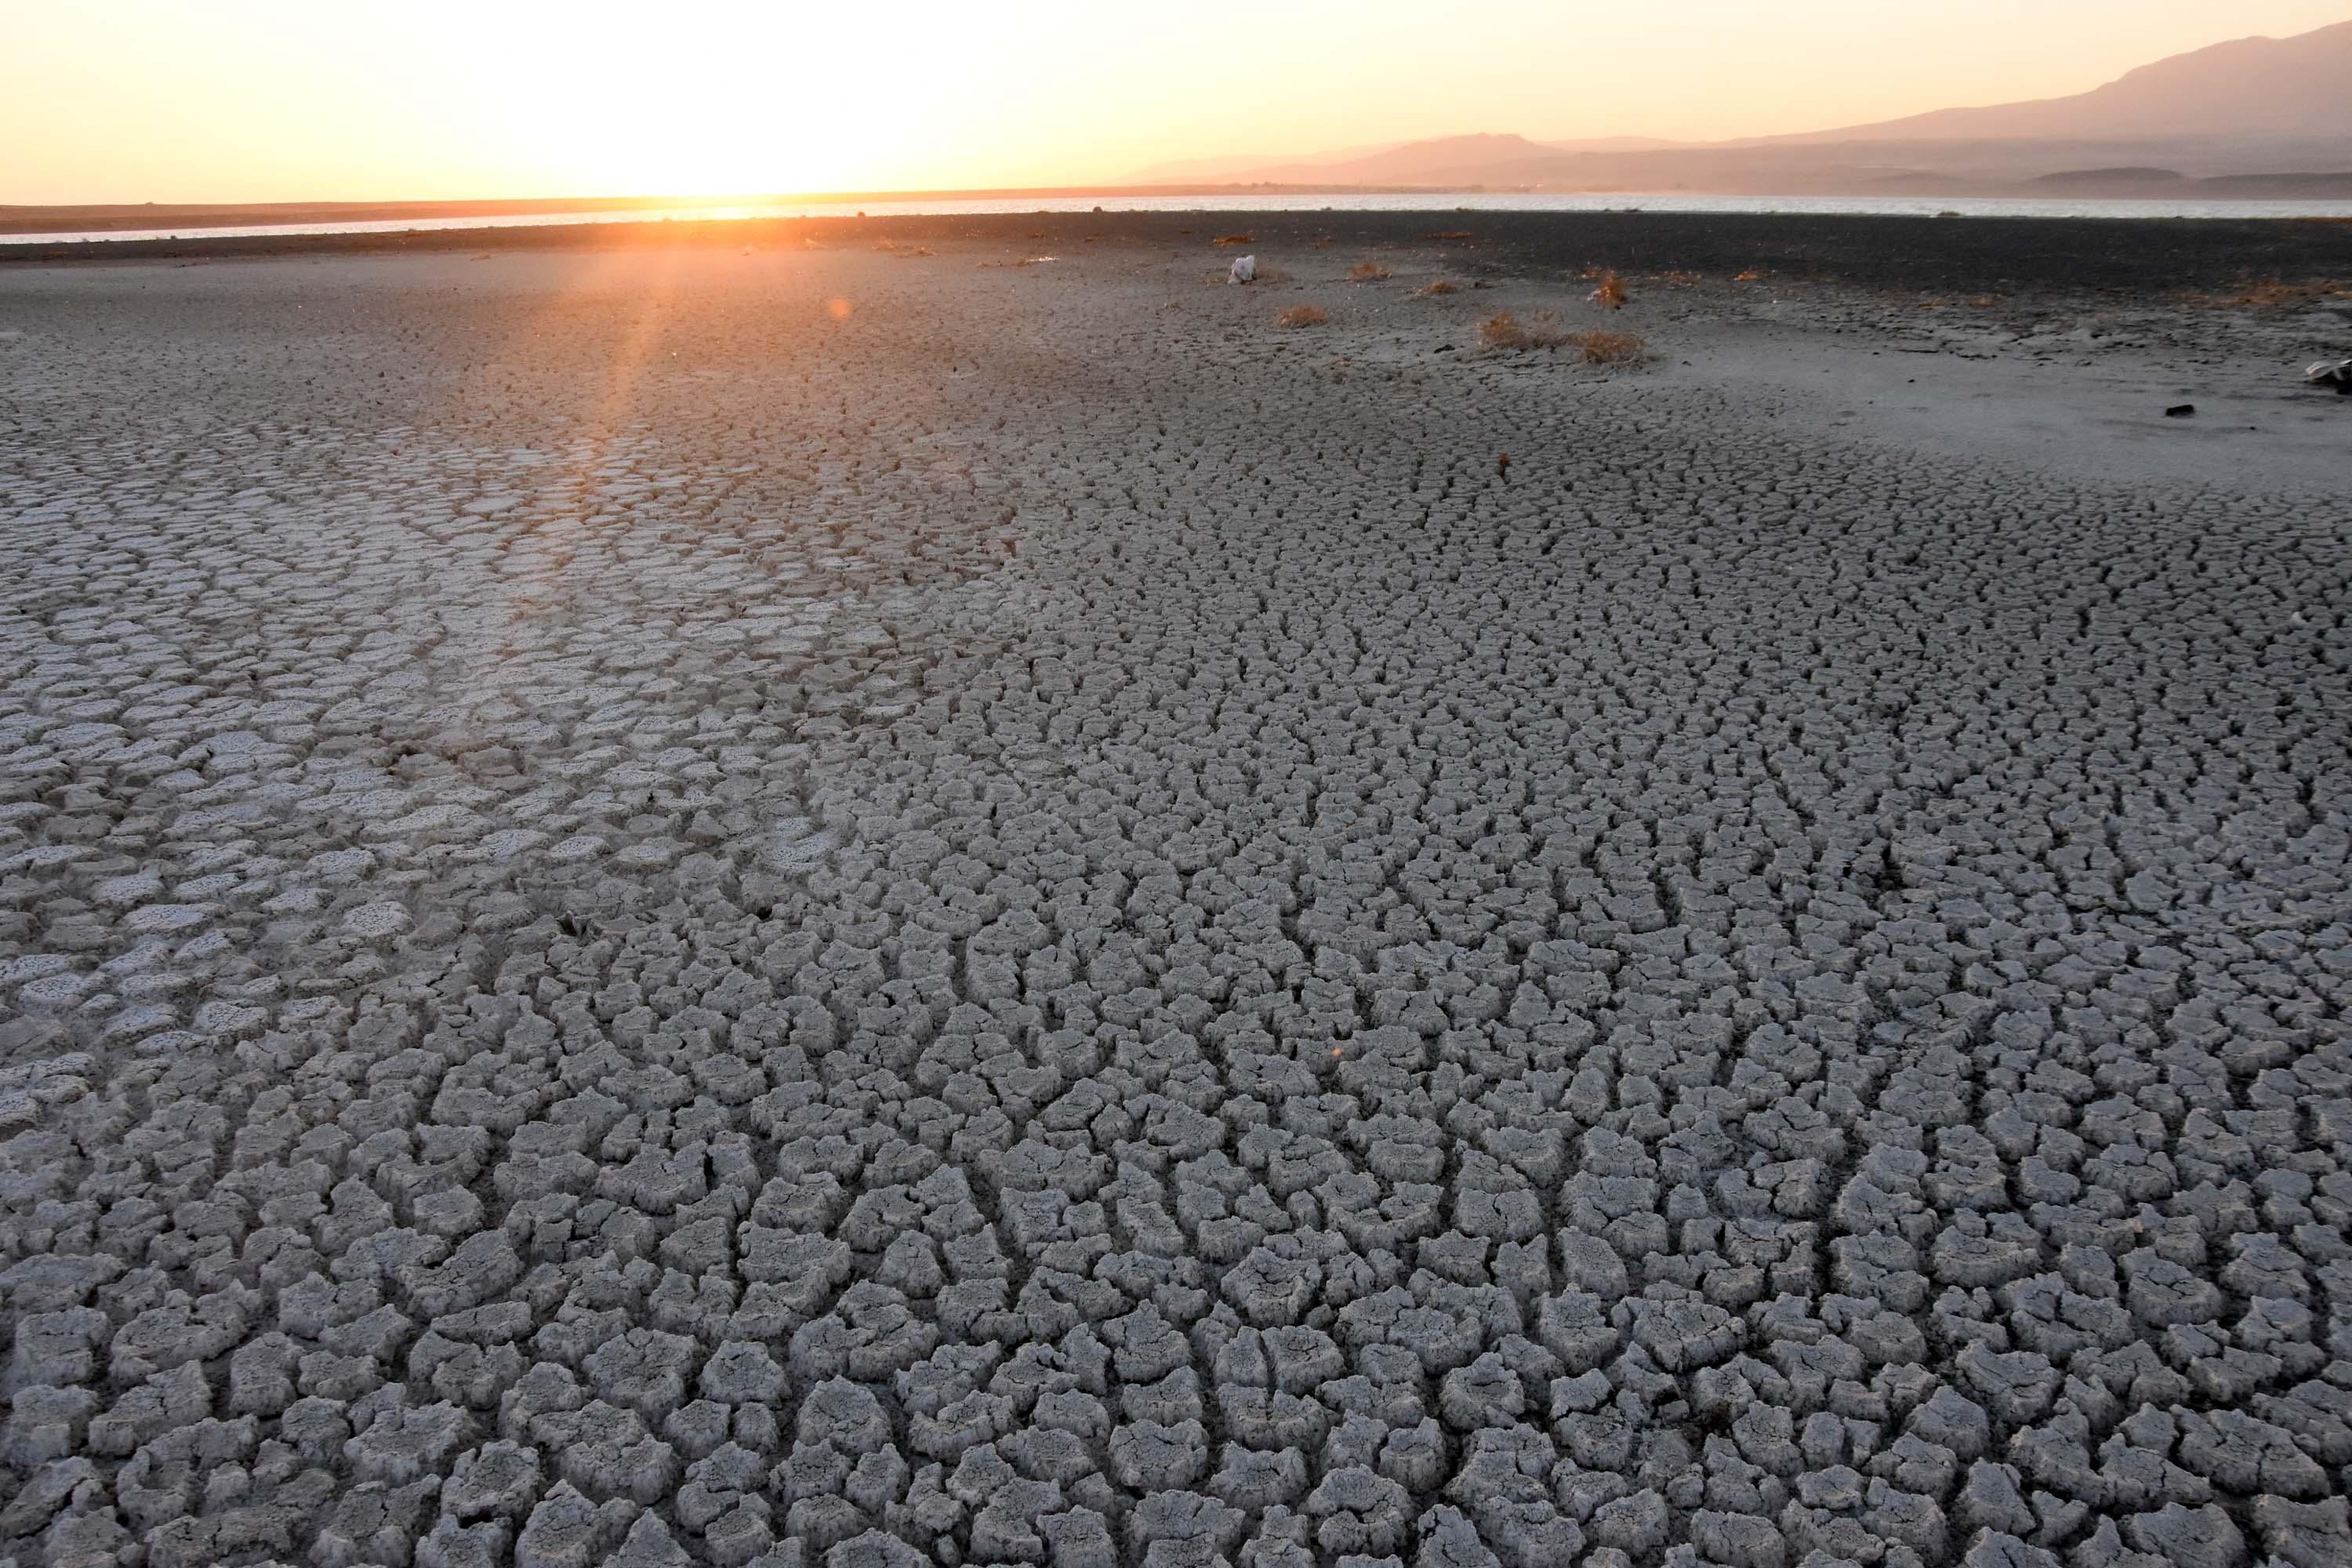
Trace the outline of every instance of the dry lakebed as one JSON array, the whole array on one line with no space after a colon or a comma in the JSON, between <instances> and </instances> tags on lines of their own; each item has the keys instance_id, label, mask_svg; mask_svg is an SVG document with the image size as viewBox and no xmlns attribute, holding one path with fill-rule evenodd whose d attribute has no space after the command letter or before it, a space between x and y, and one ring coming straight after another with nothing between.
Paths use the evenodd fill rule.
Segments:
<instances>
[{"instance_id":1,"label":"dry lakebed","mask_svg":"<svg viewBox=\"0 0 2352 1568\"><path fill-rule=\"evenodd\" d=\"M2303 363L2352 352L2352 227L1465 215L1120 215L156 247L0 264L0 1565L456 1568L2345 1568L2352 1489L2352 402L2301 387ZM1497 311L1538 333L1632 332L1639 360L1481 344Z\"/></svg>"}]
</instances>

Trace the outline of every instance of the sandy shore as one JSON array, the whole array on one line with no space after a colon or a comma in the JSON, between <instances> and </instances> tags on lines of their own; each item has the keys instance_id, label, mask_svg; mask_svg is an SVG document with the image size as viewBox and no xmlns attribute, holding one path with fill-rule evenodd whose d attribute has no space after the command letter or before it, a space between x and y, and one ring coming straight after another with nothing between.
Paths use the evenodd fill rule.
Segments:
<instances>
[{"instance_id":1,"label":"sandy shore","mask_svg":"<svg viewBox=\"0 0 2352 1568\"><path fill-rule=\"evenodd\" d=\"M2341 1562L2352 1446L2352 550L2342 484L2352 405L2294 386L2304 361L2347 352L2347 299L2317 286L2343 231L2049 230L2002 257L1972 225L1767 228L1349 226L1307 215L1260 225L1248 248L1288 279L1234 289L1200 223L876 231L849 243L592 244L0 268L0 1282L12 1335L0 1551L25 1563L761 1563L1715 1564ZM1480 349L1476 322L1496 311L1641 335L1645 363ZM1627 309L1589 304L1591 264L1625 269Z\"/></svg>"}]
</instances>

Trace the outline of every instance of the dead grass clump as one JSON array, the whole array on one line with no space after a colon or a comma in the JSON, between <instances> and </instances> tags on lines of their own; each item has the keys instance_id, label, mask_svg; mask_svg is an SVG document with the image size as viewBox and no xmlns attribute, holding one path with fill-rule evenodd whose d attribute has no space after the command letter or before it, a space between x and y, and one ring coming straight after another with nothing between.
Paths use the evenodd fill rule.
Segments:
<instances>
[{"instance_id":1,"label":"dead grass clump","mask_svg":"<svg viewBox=\"0 0 2352 1568\"><path fill-rule=\"evenodd\" d=\"M932 257L933 253L928 247L916 246L909 247L898 248L894 253L897 259L908 259Z\"/></svg>"},{"instance_id":2,"label":"dead grass clump","mask_svg":"<svg viewBox=\"0 0 2352 1568\"><path fill-rule=\"evenodd\" d=\"M1474 237L1471 231L1464 230L1454 230L1433 233L1424 237L1432 241L1454 241L1467 240Z\"/></svg>"},{"instance_id":3,"label":"dead grass clump","mask_svg":"<svg viewBox=\"0 0 2352 1568\"><path fill-rule=\"evenodd\" d=\"M1645 357L1646 346L1642 338L1634 333L1602 330L1590 330L1569 334L1564 341L1580 351L1586 363L1607 365L1635 363Z\"/></svg>"},{"instance_id":4,"label":"dead grass clump","mask_svg":"<svg viewBox=\"0 0 2352 1568\"><path fill-rule=\"evenodd\" d=\"M1596 285L1589 297L1592 301L1611 310L1621 309L1630 299L1630 294L1620 276L1612 269L1588 270L1586 277L1596 279Z\"/></svg>"},{"instance_id":5,"label":"dead grass clump","mask_svg":"<svg viewBox=\"0 0 2352 1568\"><path fill-rule=\"evenodd\" d=\"M1285 268L1276 265L1260 264L1255 270L1255 281L1262 283L1286 283L1292 280L1292 274Z\"/></svg>"},{"instance_id":6,"label":"dead grass clump","mask_svg":"<svg viewBox=\"0 0 2352 1568\"><path fill-rule=\"evenodd\" d=\"M1585 363L1602 366L1636 363L1646 356L1646 344L1634 333L1600 330L1568 331L1560 326L1552 311L1538 311L1531 321L1523 323L1510 311L1498 311L1477 323L1480 345L1489 350L1514 351L1569 347L1577 350Z\"/></svg>"},{"instance_id":7,"label":"dead grass clump","mask_svg":"<svg viewBox=\"0 0 2352 1568\"><path fill-rule=\"evenodd\" d=\"M1477 327L1478 339L1482 347L1491 350L1517 350L1530 346L1531 340L1528 331L1512 312L1505 310L1496 312L1480 321Z\"/></svg>"},{"instance_id":8,"label":"dead grass clump","mask_svg":"<svg viewBox=\"0 0 2352 1568\"><path fill-rule=\"evenodd\" d=\"M1372 261L1365 260L1353 264L1349 268L1347 275L1349 281L1360 283L1385 280L1391 276L1390 270Z\"/></svg>"},{"instance_id":9,"label":"dead grass clump","mask_svg":"<svg viewBox=\"0 0 2352 1568\"><path fill-rule=\"evenodd\" d=\"M1530 323L1521 323L1510 310L1498 311L1478 322L1478 333L1481 346L1492 350L1517 350L1555 347L1566 339L1552 310L1538 310Z\"/></svg>"},{"instance_id":10,"label":"dead grass clump","mask_svg":"<svg viewBox=\"0 0 2352 1568\"><path fill-rule=\"evenodd\" d=\"M2306 295L2317 291L2308 285L2293 285L2277 279L2268 279L2250 283L2229 302L2236 305L2261 308L2273 308L2297 302Z\"/></svg>"},{"instance_id":11,"label":"dead grass clump","mask_svg":"<svg viewBox=\"0 0 2352 1568\"><path fill-rule=\"evenodd\" d=\"M1213 245L1220 247L1228 247L1244 245L1254 243L1254 235L1247 233L1214 237L1212 241Z\"/></svg>"},{"instance_id":12,"label":"dead grass clump","mask_svg":"<svg viewBox=\"0 0 2352 1568\"><path fill-rule=\"evenodd\" d=\"M1321 307L1311 304L1301 304L1286 309L1277 315L1275 322L1278 328L1288 330L1321 325L1328 321L1328 312Z\"/></svg>"},{"instance_id":13,"label":"dead grass clump","mask_svg":"<svg viewBox=\"0 0 2352 1568\"><path fill-rule=\"evenodd\" d=\"M1695 287L1702 281L1702 275L1696 271L1685 269L1669 270L1662 275L1662 280L1667 284L1678 287Z\"/></svg>"},{"instance_id":14,"label":"dead grass clump","mask_svg":"<svg viewBox=\"0 0 2352 1568\"><path fill-rule=\"evenodd\" d=\"M1735 281L1745 282L1749 282L1760 280L1762 274L1758 269L1748 268L1741 271L1735 277Z\"/></svg>"},{"instance_id":15,"label":"dead grass clump","mask_svg":"<svg viewBox=\"0 0 2352 1568\"><path fill-rule=\"evenodd\" d=\"M1452 294L1458 291L1458 286L1447 279L1442 278L1433 279L1415 291L1415 298L1429 298Z\"/></svg>"},{"instance_id":16,"label":"dead grass clump","mask_svg":"<svg viewBox=\"0 0 2352 1568\"><path fill-rule=\"evenodd\" d=\"M2316 278L2294 283L2273 278L2248 281L2232 293L2200 294L2189 293L2179 296L2184 303L2209 309L2277 309L2312 306L2326 299L2344 297L2342 285Z\"/></svg>"}]
</instances>

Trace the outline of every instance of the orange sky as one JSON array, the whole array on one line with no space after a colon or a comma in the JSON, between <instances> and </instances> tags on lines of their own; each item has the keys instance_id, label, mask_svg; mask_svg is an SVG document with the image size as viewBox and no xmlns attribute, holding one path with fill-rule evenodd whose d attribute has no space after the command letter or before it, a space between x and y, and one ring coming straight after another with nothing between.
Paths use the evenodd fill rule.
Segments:
<instances>
[{"instance_id":1,"label":"orange sky","mask_svg":"<svg viewBox=\"0 0 2352 1568\"><path fill-rule=\"evenodd\" d=\"M1253 6L904 0L527 4L478 0L366 6L336 0L6 0L0 4L0 203L436 198L976 187L1122 181L1154 163L1237 154L1281 155L1482 130L1549 139L1622 134L1706 139L1826 128L1935 108L2077 92L2161 56L2248 34L2286 35L2347 19L2346 0L1672 0L1660 5L1507 0L1451 7L1419 0L1286 0Z\"/></svg>"}]
</instances>

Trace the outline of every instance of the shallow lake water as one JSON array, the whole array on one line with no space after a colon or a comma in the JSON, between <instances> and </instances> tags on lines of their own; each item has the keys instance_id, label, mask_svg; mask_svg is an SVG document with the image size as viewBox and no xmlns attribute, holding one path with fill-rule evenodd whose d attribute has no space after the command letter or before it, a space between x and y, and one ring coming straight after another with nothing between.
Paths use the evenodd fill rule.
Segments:
<instances>
[{"instance_id":1,"label":"shallow lake water","mask_svg":"<svg viewBox=\"0 0 2352 1568\"><path fill-rule=\"evenodd\" d=\"M632 209L202 228L210 236L247 237L406 232L595 224L791 217L1090 211L1378 211L1455 210L1584 212L1643 210L1674 213L1795 214L1988 216L2236 219L2352 216L2352 200L2227 201L2179 198L2110 199L1922 196L1793 196L1626 193L1551 194L1507 192L1332 194L1289 193L991 198L717 205L657 210ZM186 228L46 233L0 237L0 244L89 243L172 238L199 231Z\"/></svg>"}]
</instances>

